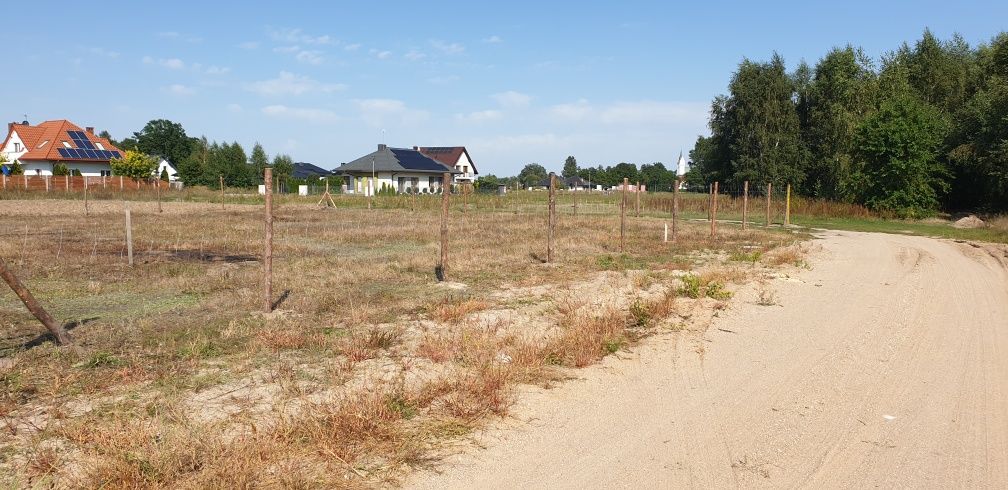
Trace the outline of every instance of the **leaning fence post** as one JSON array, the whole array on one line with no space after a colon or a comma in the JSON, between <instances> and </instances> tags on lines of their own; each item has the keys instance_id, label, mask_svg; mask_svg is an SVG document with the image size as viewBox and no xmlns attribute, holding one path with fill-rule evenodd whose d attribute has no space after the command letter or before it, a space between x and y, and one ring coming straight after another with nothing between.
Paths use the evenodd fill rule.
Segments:
<instances>
[{"instance_id":1,"label":"leaning fence post","mask_svg":"<svg viewBox=\"0 0 1008 490\"><path fill-rule=\"evenodd\" d=\"M787 183L786 194L785 220L785 225L790 225L790 212L791 190L791 185Z\"/></svg>"},{"instance_id":2,"label":"leaning fence post","mask_svg":"<svg viewBox=\"0 0 1008 490\"><path fill-rule=\"evenodd\" d=\"M448 220L449 206L450 184L451 174L447 172L443 173L442 188L442 204L440 226L440 257L436 272L436 276L438 276L438 280L443 281L447 280L448 234Z\"/></svg>"},{"instance_id":3,"label":"leaning fence post","mask_svg":"<svg viewBox=\"0 0 1008 490\"><path fill-rule=\"evenodd\" d=\"M681 185L681 179L677 178L675 187L673 193L672 220L672 239L674 243L676 241L677 233L677 225L679 206L679 189Z\"/></svg>"},{"instance_id":4,"label":"leaning fence post","mask_svg":"<svg viewBox=\"0 0 1008 490\"><path fill-rule=\"evenodd\" d=\"M546 263L553 263L553 246L556 221L555 206L556 208L556 177L554 173L550 173L548 208L548 229L547 252Z\"/></svg>"},{"instance_id":5,"label":"leaning fence post","mask_svg":"<svg viewBox=\"0 0 1008 490\"><path fill-rule=\"evenodd\" d=\"M53 319L47 312L36 300L28 288L24 286L14 274L7 267L2 258L0 258L0 275L11 288L27 308L47 329L54 338L58 345L66 345L72 343L72 339L64 327Z\"/></svg>"},{"instance_id":6,"label":"leaning fence post","mask_svg":"<svg viewBox=\"0 0 1008 490\"><path fill-rule=\"evenodd\" d=\"M126 241L128 257L128 265L132 267L134 265L133 254L132 229L131 222L131 211L129 207L126 207L125 214Z\"/></svg>"},{"instance_id":7,"label":"leaning fence post","mask_svg":"<svg viewBox=\"0 0 1008 490\"><path fill-rule=\"evenodd\" d=\"M628 178L624 178L620 211L620 252L624 254L625 248L625 234L626 226L625 222L627 202L627 192L629 183Z\"/></svg>"},{"instance_id":8,"label":"leaning fence post","mask_svg":"<svg viewBox=\"0 0 1008 490\"><path fill-rule=\"evenodd\" d=\"M749 180L744 181L743 194L742 226L743 230L747 229L748 203L748 196Z\"/></svg>"},{"instance_id":9,"label":"leaning fence post","mask_svg":"<svg viewBox=\"0 0 1008 490\"><path fill-rule=\"evenodd\" d=\"M265 233L263 259L264 270L263 287L263 311L270 314L272 310L272 268L273 246L273 227L272 204L272 168L264 168L265 206L264 225Z\"/></svg>"},{"instance_id":10,"label":"leaning fence post","mask_svg":"<svg viewBox=\"0 0 1008 490\"><path fill-rule=\"evenodd\" d=\"M769 182L767 188L766 213L766 227L769 227L771 224L771 204L772 186L772 182Z\"/></svg>"},{"instance_id":11,"label":"leaning fence post","mask_svg":"<svg viewBox=\"0 0 1008 490\"><path fill-rule=\"evenodd\" d=\"M717 203L719 186L719 182L715 181L713 185L711 199L711 237L716 236L717 230Z\"/></svg>"}]
</instances>

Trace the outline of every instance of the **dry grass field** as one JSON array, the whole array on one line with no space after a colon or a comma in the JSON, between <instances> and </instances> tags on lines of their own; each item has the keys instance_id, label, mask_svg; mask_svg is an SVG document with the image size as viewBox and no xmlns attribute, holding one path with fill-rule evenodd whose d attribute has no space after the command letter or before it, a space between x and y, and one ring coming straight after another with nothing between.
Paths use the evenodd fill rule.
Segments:
<instances>
[{"instance_id":1,"label":"dry grass field","mask_svg":"<svg viewBox=\"0 0 1008 490\"><path fill-rule=\"evenodd\" d=\"M398 481L406 472L437 459L489 420L506 415L519 384L551 385L651 334L687 335L727 304L733 285L759 278L781 264L801 264L798 237L785 231L720 226L719 237L710 238L708 224L683 223L677 243L662 243L664 212L656 207L638 219L629 212L625 253L619 253L619 216L615 195L584 202L576 218L569 201L564 201L556 235L555 264L544 264L547 237L544 194L509 197L473 196L463 211L459 197L452 201L448 282L438 283L433 275L439 251L439 198L379 198L370 211L363 199L339 196L337 209L317 209L313 199L282 198L275 206L274 313L261 314L262 206L166 201L160 214L154 201L96 200L85 216L82 200L0 200L0 254L54 316L69 324L78 349L55 348L9 289L0 295L0 487L205 488L282 487L301 488L363 487ZM131 207L136 265L126 266L122 210Z\"/></svg>"}]
</instances>

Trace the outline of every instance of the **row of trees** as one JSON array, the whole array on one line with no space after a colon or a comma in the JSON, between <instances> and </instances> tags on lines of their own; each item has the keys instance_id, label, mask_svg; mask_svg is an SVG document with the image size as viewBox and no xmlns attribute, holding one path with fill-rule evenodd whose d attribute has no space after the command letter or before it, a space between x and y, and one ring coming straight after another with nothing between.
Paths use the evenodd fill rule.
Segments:
<instances>
[{"instance_id":1,"label":"row of trees","mask_svg":"<svg viewBox=\"0 0 1008 490\"><path fill-rule=\"evenodd\" d=\"M294 163L289 155L278 154L271 160L261 145L256 142L249 156L239 143L209 141L205 136L197 138L188 136L181 124L164 119L151 120L140 130L129 137L114 143L122 149L133 150L150 155L162 155L175 165L181 180L188 185L198 185L217 186L222 175L226 185L237 187L252 187L262 183L263 168L272 165L277 182L284 182L293 174Z\"/></svg>"},{"instance_id":2,"label":"row of trees","mask_svg":"<svg viewBox=\"0 0 1008 490\"><path fill-rule=\"evenodd\" d=\"M714 98L709 124L712 135L699 137L690 155L692 162L689 178L695 183L718 181L737 184L743 181L790 183L796 191L811 196L856 203L906 216L922 216L940 208L1008 210L1008 34L1001 33L988 44L972 47L957 35L943 42L928 31L911 47L908 43L882 57L879 67L856 46L832 49L813 68L803 62L789 74L781 57L775 54L769 62L743 60L731 80L728 94Z\"/></svg>"},{"instance_id":3,"label":"row of trees","mask_svg":"<svg viewBox=\"0 0 1008 490\"><path fill-rule=\"evenodd\" d=\"M675 169L669 169L661 162L656 162L649 164L644 164L639 167L632 163L622 162L612 166L580 167L574 156L567 156L560 174L563 178L579 177L593 186L598 185L605 187L610 187L621 184L625 178L634 183L639 182L646 184L648 189L670 191L674 185L676 177ZM548 179L549 173L545 167L537 163L531 163L524 166L518 176L500 178L493 175L482 176L477 181L477 188L494 188L499 184L505 184L511 186L517 184L523 187L537 186Z\"/></svg>"}]
</instances>

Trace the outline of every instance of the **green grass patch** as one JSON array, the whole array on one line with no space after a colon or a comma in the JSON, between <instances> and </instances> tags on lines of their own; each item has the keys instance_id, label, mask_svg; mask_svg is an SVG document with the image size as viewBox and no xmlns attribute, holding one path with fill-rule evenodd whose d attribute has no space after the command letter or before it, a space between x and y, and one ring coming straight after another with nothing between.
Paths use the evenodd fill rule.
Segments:
<instances>
[{"instance_id":1,"label":"green grass patch","mask_svg":"<svg viewBox=\"0 0 1008 490\"><path fill-rule=\"evenodd\" d=\"M1008 230L988 227L984 228L962 229L953 227L950 223L931 222L907 220L862 219L852 218L817 218L795 217L793 223L802 227L854 231L899 234L1001 243L1008 243Z\"/></svg>"}]
</instances>

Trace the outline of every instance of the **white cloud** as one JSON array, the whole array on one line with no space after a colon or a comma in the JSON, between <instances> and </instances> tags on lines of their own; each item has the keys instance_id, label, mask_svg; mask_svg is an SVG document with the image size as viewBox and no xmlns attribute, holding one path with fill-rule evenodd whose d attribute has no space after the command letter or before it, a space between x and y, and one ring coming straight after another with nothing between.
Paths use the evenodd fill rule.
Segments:
<instances>
[{"instance_id":1,"label":"white cloud","mask_svg":"<svg viewBox=\"0 0 1008 490\"><path fill-rule=\"evenodd\" d=\"M503 39L500 37L496 35L491 36L483 39L484 44L485 43L492 44L502 43Z\"/></svg>"},{"instance_id":2,"label":"white cloud","mask_svg":"<svg viewBox=\"0 0 1008 490\"><path fill-rule=\"evenodd\" d=\"M382 60L390 58L392 56L392 52L390 51L384 50L386 51L381 51L376 53L375 55L378 59L382 59Z\"/></svg>"},{"instance_id":3,"label":"white cloud","mask_svg":"<svg viewBox=\"0 0 1008 490\"><path fill-rule=\"evenodd\" d=\"M456 75L448 75L444 76L437 76L426 79L429 83L437 85L443 85L451 83L460 80L460 77Z\"/></svg>"},{"instance_id":4,"label":"white cloud","mask_svg":"<svg viewBox=\"0 0 1008 490\"><path fill-rule=\"evenodd\" d=\"M291 43L296 43L314 45L327 45L332 44L336 41L328 35L321 35L317 36L308 34L298 27L291 29L280 29L270 30L269 35L276 41Z\"/></svg>"},{"instance_id":5,"label":"white cloud","mask_svg":"<svg viewBox=\"0 0 1008 490\"><path fill-rule=\"evenodd\" d=\"M323 54L325 53L319 50L303 49L297 45L293 45L289 46L282 46L276 47L272 50L277 53L287 54L291 54L296 61L316 65L320 64L324 61Z\"/></svg>"},{"instance_id":6,"label":"white cloud","mask_svg":"<svg viewBox=\"0 0 1008 490\"><path fill-rule=\"evenodd\" d=\"M97 47L90 47L85 50L92 54L99 56L111 58L115 59L119 57L120 53L115 51L107 50L103 48Z\"/></svg>"},{"instance_id":7,"label":"white cloud","mask_svg":"<svg viewBox=\"0 0 1008 490\"><path fill-rule=\"evenodd\" d=\"M226 67L220 67L213 65L206 68L205 73L209 75L221 75L226 74L230 72L230 68Z\"/></svg>"},{"instance_id":8,"label":"white cloud","mask_svg":"<svg viewBox=\"0 0 1008 490\"><path fill-rule=\"evenodd\" d=\"M203 40L201 37L185 34L175 31L163 31L157 33L157 36L163 38L176 40L180 40L191 43L198 43Z\"/></svg>"},{"instance_id":9,"label":"white cloud","mask_svg":"<svg viewBox=\"0 0 1008 490\"><path fill-rule=\"evenodd\" d=\"M165 88L165 91L173 95L180 96L187 96L195 94L195 89L181 84L173 84Z\"/></svg>"},{"instance_id":10,"label":"white cloud","mask_svg":"<svg viewBox=\"0 0 1008 490\"><path fill-rule=\"evenodd\" d=\"M301 120L319 123L326 123L338 121L340 117L334 112L326 109L310 108L289 107L284 105L270 105L262 108L262 113L272 117Z\"/></svg>"},{"instance_id":11,"label":"white cloud","mask_svg":"<svg viewBox=\"0 0 1008 490\"><path fill-rule=\"evenodd\" d=\"M498 104L505 108L524 108L529 106L531 101L532 97L526 94L514 91L508 91L500 93L494 94L491 97L498 102Z\"/></svg>"},{"instance_id":12,"label":"white cloud","mask_svg":"<svg viewBox=\"0 0 1008 490\"><path fill-rule=\"evenodd\" d=\"M226 106L227 110L234 113L242 112L243 108L241 105L235 103L231 103Z\"/></svg>"},{"instance_id":13,"label":"white cloud","mask_svg":"<svg viewBox=\"0 0 1008 490\"><path fill-rule=\"evenodd\" d=\"M381 126L390 123L399 123L407 125L422 122L429 118L429 114L425 111L408 108L404 102L396 99L385 99L377 98L375 99L364 99L355 101L361 114L362 119L368 124L374 126Z\"/></svg>"},{"instance_id":14,"label":"white cloud","mask_svg":"<svg viewBox=\"0 0 1008 490\"><path fill-rule=\"evenodd\" d=\"M410 61L418 61L422 59L426 58L426 54L414 49L412 49L403 56Z\"/></svg>"},{"instance_id":15,"label":"white cloud","mask_svg":"<svg viewBox=\"0 0 1008 490\"><path fill-rule=\"evenodd\" d=\"M159 59L155 59L149 56L144 56L141 61L146 64L156 64L163 67L170 69L179 70L185 68L185 63L181 60L177 58Z\"/></svg>"},{"instance_id":16,"label":"white cloud","mask_svg":"<svg viewBox=\"0 0 1008 490\"><path fill-rule=\"evenodd\" d=\"M551 115L559 119L570 121L575 121L584 120L593 113L593 108L586 99L581 99L574 103L560 104L550 107L548 111Z\"/></svg>"},{"instance_id":17,"label":"white cloud","mask_svg":"<svg viewBox=\"0 0 1008 490\"><path fill-rule=\"evenodd\" d=\"M297 75L286 71L281 71L277 78L249 83L245 86L249 90L264 96L291 95L300 95L308 93L328 93L343 90L347 87L342 84L323 83L306 76Z\"/></svg>"},{"instance_id":18,"label":"white cloud","mask_svg":"<svg viewBox=\"0 0 1008 490\"><path fill-rule=\"evenodd\" d=\"M687 102L640 101L618 102L598 107L594 106L583 98L574 103L560 104L550 107L548 113L558 119L570 122L587 122L592 121L612 125L636 125L640 124L657 125L684 124L702 124L707 120L708 105L703 103Z\"/></svg>"},{"instance_id":19,"label":"white cloud","mask_svg":"<svg viewBox=\"0 0 1008 490\"><path fill-rule=\"evenodd\" d=\"M259 43L254 41L247 41L241 43L237 45L239 48L249 50L253 50L259 47Z\"/></svg>"},{"instance_id":20,"label":"white cloud","mask_svg":"<svg viewBox=\"0 0 1008 490\"><path fill-rule=\"evenodd\" d=\"M357 43L352 43L354 44L349 44L344 46L343 49L346 51L357 51L361 46L361 44Z\"/></svg>"},{"instance_id":21,"label":"white cloud","mask_svg":"<svg viewBox=\"0 0 1008 490\"><path fill-rule=\"evenodd\" d=\"M458 43L448 43L444 41L438 40L431 40L430 43L434 48L439 50L446 54L451 55L459 54L465 51L464 46Z\"/></svg>"},{"instance_id":22,"label":"white cloud","mask_svg":"<svg viewBox=\"0 0 1008 490\"><path fill-rule=\"evenodd\" d=\"M498 110L485 110L481 111L476 111L465 114L456 114L456 119L463 122L472 123L481 123L498 120L503 117L503 113Z\"/></svg>"}]
</instances>

